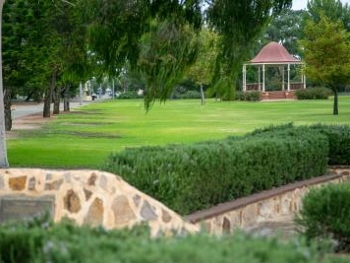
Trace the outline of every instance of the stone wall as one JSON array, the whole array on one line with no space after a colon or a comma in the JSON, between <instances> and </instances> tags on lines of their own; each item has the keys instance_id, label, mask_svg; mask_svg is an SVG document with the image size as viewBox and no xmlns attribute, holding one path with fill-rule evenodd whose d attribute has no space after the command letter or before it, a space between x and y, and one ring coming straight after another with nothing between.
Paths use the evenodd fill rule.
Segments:
<instances>
[{"instance_id":1,"label":"stone wall","mask_svg":"<svg viewBox=\"0 0 350 263\"><path fill-rule=\"evenodd\" d=\"M102 225L108 229L126 227L130 227L136 224L147 223L150 227L153 235L157 235L160 230L169 234L173 231L180 232L187 231L191 232L198 231L198 227L188 223L184 222L183 218L172 211L159 202L144 194L125 182L118 176L106 172L82 170L63 171L32 169L0 169L0 202L7 199L12 201L19 197L23 200L30 200L36 198L50 202L52 200L53 207L51 212L53 220L57 222L63 218L67 218L79 224L88 224L93 226ZM0 203L0 213L0 219L6 217L5 212L5 208L1 206L5 204ZM16 212L20 214L21 210Z\"/></svg>"},{"instance_id":2,"label":"stone wall","mask_svg":"<svg viewBox=\"0 0 350 263\"><path fill-rule=\"evenodd\" d=\"M347 167L340 167L329 170L331 174L323 176L277 188L247 197L238 199L232 202L227 202L203 211L199 211L187 217L188 221L201 227L213 234L232 233L236 228L245 229L253 228L258 224L274 220L279 217L284 218L287 216L291 217L299 211L301 206L301 201L303 197L311 188L330 183L339 183L350 180L350 169Z\"/></svg>"},{"instance_id":3,"label":"stone wall","mask_svg":"<svg viewBox=\"0 0 350 263\"><path fill-rule=\"evenodd\" d=\"M52 203L52 219L56 222L66 217L78 224L88 224L94 226L102 225L107 229L127 227L131 227L137 224L144 223L149 224L153 237L161 231L170 234L174 231L179 233L190 232L197 232L202 227L214 234L231 233L238 228L246 229L281 216L291 216L299 211L302 197L313 187L317 187L329 183L339 183L350 180L350 169L346 167L339 167L331 170L329 175L323 176L277 188L216 206L206 210L200 211L188 216L185 220L180 216L157 201L139 191L125 182L118 176L103 171L77 170L66 171L33 169L0 169L0 220L6 218L6 213L13 209L9 207L5 209L4 200L28 200L39 199L45 202Z\"/></svg>"}]
</instances>

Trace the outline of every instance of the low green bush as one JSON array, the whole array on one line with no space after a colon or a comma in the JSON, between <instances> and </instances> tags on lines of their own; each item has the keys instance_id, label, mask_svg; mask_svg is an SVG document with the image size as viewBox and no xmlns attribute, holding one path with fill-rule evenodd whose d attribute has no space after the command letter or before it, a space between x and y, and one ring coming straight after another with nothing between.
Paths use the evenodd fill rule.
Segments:
<instances>
[{"instance_id":1,"label":"low green bush","mask_svg":"<svg viewBox=\"0 0 350 263\"><path fill-rule=\"evenodd\" d=\"M350 183L345 183L343 184L333 184L317 189L311 190L304 198L302 202L302 208L296 221L300 225L304 235L309 239L325 239L329 238L336 241L336 251L345 251L350 252Z\"/></svg>"},{"instance_id":2,"label":"low green bush","mask_svg":"<svg viewBox=\"0 0 350 263\"><path fill-rule=\"evenodd\" d=\"M296 128L292 128L279 131L262 132L241 137L235 137L217 141L199 143L191 145L172 145L164 147L150 147L132 148L110 155L103 169L122 176L126 181L147 194L162 202L172 209L183 215L218 204L285 184L321 175L326 171L327 164L328 144L326 136L307 129L300 130Z\"/></svg>"},{"instance_id":3,"label":"low green bush","mask_svg":"<svg viewBox=\"0 0 350 263\"><path fill-rule=\"evenodd\" d=\"M178 95L178 99L200 99L201 97L201 93L198 91L193 90L189 90L189 91L184 92L186 93L180 94Z\"/></svg>"},{"instance_id":4,"label":"low green bush","mask_svg":"<svg viewBox=\"0 0 350 263\"><path fill-rule=\"evenodd\" d=\"M131 263L153 263L170 262L183 263L187 262L200 263L211 263L215 262L228 263L234 262L247 263L259 262L280 263L296 262L301 263L344 263L348 261L327 256L327 247L317 251L316 246L309 246L301 240L295 240L291 242L281 242L276 238L255 237L237 233L235 235L211 236L205 233L191 235L168 237L160 236L156 238L150 238L148 229L142 226L129 229L107 231L102 228L79 227L69 222L63 222L56 224L46 221L39 221L34 224L26 222L4 225L0 226L0 263L66 263L70 262L81 263L95 263L99 262L110 263L126 262Z\"/></svg>"},{"instance_id":5,"label":"low green bush","mask_svg":"<svg viewBox=\"0 0 350 263\"><path fill-rule=\"evenodd\" d=\"M119 94L118 99L134 99L143 98L143 95L139 95L136 91L125 91L127 92L120 93L120 96Z\"/></svg>"},{"instance_id":6,"label":"low green bush","mask_svg":"<svg viewBox=\"0 0 350 263\"><path fill-rule=\"evenodd\" d=\"M295 94L298 100L304 100L323 99L327 99L332 95L332 91L329 89L323 87L319 87L317 88L313 88L303 89L295 91Z\"/></svg>"},{"instance_id":7,"label":"low green bush","mask_svg":"<svg viewBox=\"0 0 350 263\"><path fill-rule=\"evenodd\" d=\"M321 124L309 126L294 127L291 123L284 125L278 126L274 126L256 130L249 135L255 136L259 134L263 134L263 136L273 136L278 134L282 137L284 133L289 136L293 133L296 137L301 132L305 130L319 134L326 135L329 147L328 158L328 165L350 165L350 126L346 125L321 125Z\"/></svg>"},{"instance_id":8,"label":"low green bush","mask_svg":"<svg viewBox=\"0 0 350 263\"><path fill-rule=\"evenodd\" d=\"M250 91L248 92L236 91L235 96L235 100L246 101L260 101L261 99L261 92L259 91Z\"/></svg>"}]
</instances>

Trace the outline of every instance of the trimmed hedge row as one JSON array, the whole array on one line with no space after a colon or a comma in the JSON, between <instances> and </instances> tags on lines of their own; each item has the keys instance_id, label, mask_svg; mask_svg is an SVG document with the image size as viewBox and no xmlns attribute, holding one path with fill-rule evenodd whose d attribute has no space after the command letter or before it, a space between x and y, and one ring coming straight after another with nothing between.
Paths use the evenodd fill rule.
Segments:
<instances>
[{"instance_id":1,"label":"trimmed hedge row","mask_svg":"<svg viewBox=\"0 0 350 263\"><path fill-rule=\"evenodd\" d=\"M318 87L320 88L315 88L303 89L295 91L295 94L298 100L303 100L322 99L328 99L331 95L332 97L332 91L329 89L322 87Z\"/></svg>"},{"instance_id":2,"label":"trimmed hedge row","mask_svg":"<svg viewBox=\"0 0 350 263\"><path fill-rule=\"evenodd\" d=\"M122 176L125 180L147 194L155 198L180 214L185 215L217 204L235 199L285 184L321 175L326 171L329 152L329 141L334 145L340 141L334 138L330 140L328 136L334 132L331 127L316 126L312 128L304 127L294 127L290 124L256 131L243 137L233 137L218 141L204 142L191 145L171 145L164 147L150 147L132 148L110 155L103 169Z\"/></svg>"},{"instance_id":3,"label":"trimmed hedge row","mask_svg":"<svg viewBox=\"0 0 350 263\"><path fill-rule=\"evenodd\" d=\"M275 126L262 129L258 129L253 132L247 136L256 136L259 134L265 136L273 136L279 133L279 136L289 136L293 134L296 136L301 132L305 130L312 133L325 135L327 138L329 148L328 155L328 165L350 165L350 126L346 125L322 125L320 124L307 127L304 126L300 127L295 127L291 124L285 124L287 125Z\"/></svg>"},{"instance_id":4,"label":"trimmed hedge row","mask_svg":"<svg viewBox=\"0 0 350 263\"><path fill-rule=\"evenodd\" d=\"M328 257L325 253L329 251L326 247L319 251L313 246L308 247L304 242L296 240L292 242L279 242L277 238L270 239L259 237L246 236L241 233L219 237L215 236L210 236L204 233L171 238L167 237L150 238L148 229L144 227L137 227L132 229L114 230L107 231L102 228L79 227L68 222L53 224L49 221L36 220L34 222L16 223L0 227L0 262L9 263L66 263L70 262L81 263L94 263L98 262L111 263L125 262L132 263L149 263L172 262L183 263L187 262L200 263L206 263L219 262L223 263L240 262L258 262L281 263L293 262L304 263L346 263L345 259Z\"/></svg>"}]
</instances>

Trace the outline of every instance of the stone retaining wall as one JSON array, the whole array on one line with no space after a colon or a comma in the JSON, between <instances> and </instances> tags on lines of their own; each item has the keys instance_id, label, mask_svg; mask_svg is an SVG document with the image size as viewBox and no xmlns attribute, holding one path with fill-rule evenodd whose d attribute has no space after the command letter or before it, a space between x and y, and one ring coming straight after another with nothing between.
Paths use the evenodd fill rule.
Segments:
<instances>
[{"instance_id":1,"label":"stone retaining wall","mask_svg":"<svg viewBox=\"0 0 350 263\"><path fill-rule=\"evenodd\" d=\"M118 176L103 171L77 170L65 171L34 169L0 169L0 219L4 217L5 210L2 201L7 198L13 201L17 198L28 200L36 198L53 203L52 214L53 220L57 222L63 218L67 218L79 224L88 224L94 226L102 225L107 229L127 227L131 227L137 224L144 223L149 224L153 237L161 231L170 234L174 231L179 233L190 232L198 232L201 226L214 234L230 233L239 228L247 228L252 227L259 223L268 221L280 216L292 215L299 211L302 197L312 188L328 183L338 183L350 180L350 167L339 167L330 170L331 174L281 187L219 205L206 210L200 211L188 216L185 220L180 216L157 201L139 191L125 182Z\"/></svg>"},{"instance_id":2,"label":"stone retaining wall","mask_svg":"<svg viewBox=\"0 0 350 263\"><path fill-rule=\"evenodd\" d=\"M279 217L292 216L299 211L302 198L311 188L330 183L339 183L350 180L350 171L349 167L340 167L329 170L331 174L292 184L267 191L247 197L238 199L232 202L224 203L206 210L199 211L186 217L188 221L201 227L213 234L232 233L236 228L244 229L248 229L255 226L260 223L272 221Z\"/></svg>"},{"instance_id":3,"label":"stone retaining wall","mask_svg":"<svg viewBox=\"0 0 350 263\"><path fill-rule=\"evenodd\" d=\"M198 227L188 223L184 222L183 218L172 211L159 202L144 194L122 180L120 177L106 172L82 170L63 171L32 169L0 169L0 200L6 197L13 201L17 198L28 200L35 198L40 198L44 200L52 200L53 204L52 214L53 220L57 222L63 218L67 218L79 224L88 224L94 226L101 225L109 229L113 228L130 227L136 224L145 223L150 226L152 234L155 235L161 230L169 234L173 231L179 232L190 231L188 232L198 231ZM5 213L5 211L0 202L0 212ZM0 215L3 219L6 215Z\"/></svg>"}]
</instances>

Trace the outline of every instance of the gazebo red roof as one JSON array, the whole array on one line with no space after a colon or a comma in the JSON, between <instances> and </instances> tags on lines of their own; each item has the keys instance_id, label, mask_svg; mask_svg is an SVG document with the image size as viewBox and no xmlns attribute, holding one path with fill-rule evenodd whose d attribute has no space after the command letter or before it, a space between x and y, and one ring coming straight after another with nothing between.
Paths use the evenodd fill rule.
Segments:
<instances>
[{"instance_id":1,"label":"gazebo red roof","mask_svg":"<svg viewBox=\"0 0 350 263\"><path fill-rule=\"evenodd\" d=\"M254 63L258 63L262 64L267 63L271 64L286 63L297 63L301 61L297 59L290 54L284 46L275 42L270 42L262 48L258 55L249 62Z\"/></svg>"}]
</instances>

